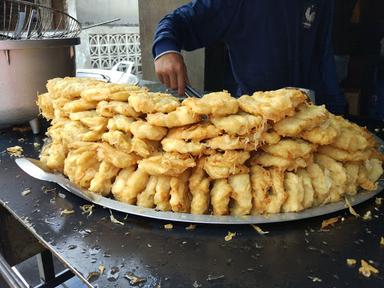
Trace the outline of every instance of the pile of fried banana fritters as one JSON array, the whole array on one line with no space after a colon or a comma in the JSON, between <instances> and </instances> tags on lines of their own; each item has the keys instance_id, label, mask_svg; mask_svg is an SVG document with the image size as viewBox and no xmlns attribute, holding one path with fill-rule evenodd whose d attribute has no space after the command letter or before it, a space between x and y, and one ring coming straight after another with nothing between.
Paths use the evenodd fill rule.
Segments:
<instances>
[{"instance_id":1,"label":"pile of fried banana fritters","mask_svg":"<svg viewBox=\"0 0 384 288\"><path fill-rule=\"evenodd\" d=\"M296 89L282 89L245 95L237 99L225 91L206 94L203 98L192 98L180 99L165 93L155 93L134 85L114 84L86 78L55 78L47 82L47 93L38 96L38 105L43 116L51 122L47 134L51 141L41 151L40 159L47 169L64 174L74 183L93 192L127 203L158 210L198 214L231 215L238 216L301 211L308 208L342 200L347 195L353 195L362 190L375 190L382 171L383 156L378 150L378 144L367 130L327 111L325 107L312 104L304 93Z\"/></svg>"}]
</instances>

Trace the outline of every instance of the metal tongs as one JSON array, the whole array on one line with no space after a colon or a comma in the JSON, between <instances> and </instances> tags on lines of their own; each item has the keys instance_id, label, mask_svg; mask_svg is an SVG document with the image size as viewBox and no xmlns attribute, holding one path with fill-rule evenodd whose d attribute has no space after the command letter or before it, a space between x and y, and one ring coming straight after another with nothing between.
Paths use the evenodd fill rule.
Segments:
<instances>
[{"instance_id":1,"label":"metal tongs","mask_svg":"<svg viewBox=\"0 0 384 288\"><path fill-rule=\"evenodd\" d=\"M203 96L199 91L187 84L185 87L185 94L189 97L200 98L204 97Z\"/></svg>"}]
</instances>

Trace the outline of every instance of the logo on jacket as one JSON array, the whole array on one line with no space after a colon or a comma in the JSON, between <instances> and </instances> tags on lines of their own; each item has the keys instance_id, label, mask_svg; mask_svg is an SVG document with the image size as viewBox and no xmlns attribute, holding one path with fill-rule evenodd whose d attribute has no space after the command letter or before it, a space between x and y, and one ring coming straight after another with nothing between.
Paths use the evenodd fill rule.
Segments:
<instances>
[{"instance_id":1,"label":"logo on jacket","mask_svg":"<svg viewBox=\"0 0 384 288\"><path fill-rule=\"evenodd\" d=\"M309 29L311 28L313 23L315 20L316 15L315 6L313 5L309 5L305 10L303 24L304 28Z\"/></svg>"}]
</instances>

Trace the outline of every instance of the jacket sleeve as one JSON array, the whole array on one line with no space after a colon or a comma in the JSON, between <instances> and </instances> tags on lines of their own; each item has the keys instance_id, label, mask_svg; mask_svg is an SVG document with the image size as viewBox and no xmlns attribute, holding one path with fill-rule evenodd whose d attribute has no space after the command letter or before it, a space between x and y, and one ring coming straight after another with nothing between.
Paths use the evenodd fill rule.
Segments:
<instances>
[{"instance_id":1,"label":"jacket sleeve","mask_svg":"<svg viewBox=\"0 0 384 288\"><path fill-rule=\"evenodd\" d=\"M175 51L179 52L183 49L189 51L208 46L219 40L225 40L229 32L231 23L243 1L239 0L196 0L178 8L170 14L166 15L159 23L155 33L152 51L154 58L158 57L168 51Z\"/></svg>"},{"instance_id":2,"label":"jacket sleeve","mask_svg":"<svg viewBox=\"0 0 384 288\"><path fill-rule=\"evenodd\" d=\"M340 89L337 81L336 70L332 41L332 31L334 12L334 1L327 1L326 3L324 16L323 37L322 45L323 49L322 59L320 68L323 82L323 91L324 95L323 100L321 104L326 104L327 108L332 112L336 114L344 114L346 111L346 101L344 95Z\"/></svg>"}]
</instances>

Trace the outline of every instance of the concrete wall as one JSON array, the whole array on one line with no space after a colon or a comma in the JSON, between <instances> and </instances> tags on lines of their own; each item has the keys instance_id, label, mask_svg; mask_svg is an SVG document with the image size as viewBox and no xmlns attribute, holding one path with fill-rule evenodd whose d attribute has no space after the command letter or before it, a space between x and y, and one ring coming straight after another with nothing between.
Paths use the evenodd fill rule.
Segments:
<instances>
[{"instance_id":1,"label":"concrete wall","mask_svg":"<svg viewBox=\"0 0 384 288\"><path fill-rule=\"evenodd\" d=\"M116 18L120 18L121 20L112 24L119 25L138 25L139 21L138 16L138 0L76 0L77 19L83 24L92 24Z\"/></svg>"},{"instance_id":2,"label":"concrete wall","mask_svg":"<svg viewBox=\"0 0 384 288\"><path fill-rule=\"evenodd\" d=\"M157 80L154 70L153 60L151 52L153 36L158 23L166 14L172 11L176 8L191 1L183 0L139 0L139 13L140 33L141 43L142 59L143 79L153 80ZM195 51L183 53L188 70L188 74L192 85L202 91L204 87L204 49L200 49Z\"/></svg>"}]
</instances>

